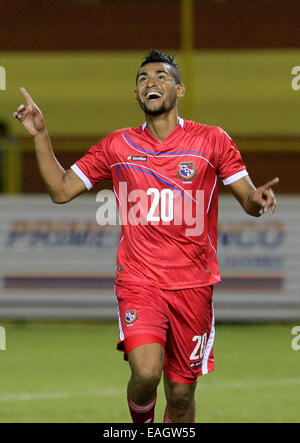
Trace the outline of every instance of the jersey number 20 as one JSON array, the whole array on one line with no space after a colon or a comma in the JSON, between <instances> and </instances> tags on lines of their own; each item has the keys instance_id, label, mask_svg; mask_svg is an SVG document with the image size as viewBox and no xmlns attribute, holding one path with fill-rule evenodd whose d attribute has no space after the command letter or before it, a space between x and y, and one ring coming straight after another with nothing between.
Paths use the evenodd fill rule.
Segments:
<instances>
[{"instance_id":1,"label":"jersey number 20","mask_svg":"<svg viewBox=\"0 0 300 443\"><path fill-rule=\"evenodd\" d=\"M156 188L149 188L147 191L147 195L153 194L153 197L150 209L147 216L147 221L156 222L162 221L169 222L173 220L174 214L174 198L173 191L169 189L164 189L160 191ZM160 201L160 216L154 215L157 208Z\"/></svg>"}]
</instances>

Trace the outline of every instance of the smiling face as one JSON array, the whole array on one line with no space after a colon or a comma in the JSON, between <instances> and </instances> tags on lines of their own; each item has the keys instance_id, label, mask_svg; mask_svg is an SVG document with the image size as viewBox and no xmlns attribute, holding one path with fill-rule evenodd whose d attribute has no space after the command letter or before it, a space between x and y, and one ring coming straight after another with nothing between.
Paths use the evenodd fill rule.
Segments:
<instances>
[{"instance_id":1,"label":"smiling face","mask_svg":"<svg viewBox=\"0 0 300 443\"><path fill-rule=\"evenodd\" d=\"M140 70L137 77L137 83L135 93L136 99L144 112L149 115L158 115L167 112L176 107L178 97L182 97L184 94L184 85L178 82L174 68L169 63L150 63L143 66Z\"/></svg>"}]
</instances>

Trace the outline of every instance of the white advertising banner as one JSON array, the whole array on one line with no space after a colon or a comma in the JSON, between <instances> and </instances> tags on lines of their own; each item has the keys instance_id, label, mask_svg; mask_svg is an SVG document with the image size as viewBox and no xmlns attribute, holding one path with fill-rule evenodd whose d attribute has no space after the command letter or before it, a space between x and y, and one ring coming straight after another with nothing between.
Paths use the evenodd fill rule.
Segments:
<instances>
[{"instance_id":1,"label":"white advertising banner","mask_svg":"<svg viewBox=\"0 0 300 443\"><path fill-rule=\"evenodd\" d=\"M114 316L114 285L116 254L120 236L120 228L111 226L99 226L96 221L96 213L99 206L94 197L83 196L65 205L54 205L47 196L21 196L23 197L0 198L0 318L49 318L110 318Z\"/></svg>"},{"instance_id":2,"label":"white advertising banner","mask_svg":"<svg viewBox=\"0 0 300 443\"><path fill-rule=\"evenodd\" d=\"M300 319L300 197L279 196L277 210L272 217L267 214L259 218L249 217L231 196L220 197L220 203L218 237L218 257L222 279L221 283L215 287L215 298L222 320L272 320L279 321Z\"/></svg>"},{"instance_id":3,"label":"white advertising banner","mask_svg":"<svg viewBox=\"0 0 300 443\"><path fill-rule=\"evenodd\" d=\"M120 236L120 226L99 226L96 221L96 215L99 205L94 196L85 195L66 205L55 205L45 196L0 197L0 318L42 318L115 319L117 314L113 287L114 283L116 254ZM273 217L266 215L258 219L246 215L232 196L221 196L220 200L218 254L222 281L215 289L215 303L216 319L223 321L280 321L300 319L300 197L279 196L278 209Z\"/></svg>"}]
</instances>

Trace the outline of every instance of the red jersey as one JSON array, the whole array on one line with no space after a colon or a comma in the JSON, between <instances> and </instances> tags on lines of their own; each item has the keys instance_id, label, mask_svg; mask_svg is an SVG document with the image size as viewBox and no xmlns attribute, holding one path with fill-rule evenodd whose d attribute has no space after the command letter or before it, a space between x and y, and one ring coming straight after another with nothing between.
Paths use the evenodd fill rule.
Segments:
<instances>
[{"instance_id":1,"label":"red jersey","mask_svg":"<svg viewBox=\"0 0 300 443\"><path fill-rule=\"evenodd\" d=\"M117 258L117 281L145 281L163 289L178 289L209 286L220 281L217 259L218 180L223 178L223 184L228 185L248 174L239 151L230 137L220 128L201 124L179 118L178 124L171 134L161 143L152 136L145 124L137 128L126 128L113 132L91 148L82 158L73 165L72 169L90 190L100 180L112 179L122 221L122 229Z\"/></svg>"}]
</instances>

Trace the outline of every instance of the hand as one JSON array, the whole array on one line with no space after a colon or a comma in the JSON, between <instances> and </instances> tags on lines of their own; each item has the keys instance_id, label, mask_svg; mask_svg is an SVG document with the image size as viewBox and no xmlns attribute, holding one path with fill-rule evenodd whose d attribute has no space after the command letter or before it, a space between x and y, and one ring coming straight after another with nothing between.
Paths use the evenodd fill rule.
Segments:
<instances>
[{"instance_id":1,"label":"hand","mask_svg":"<svg viewBox=\"0 0 300 443\"><path fill-rule=\"evenodd\" d=\"M267 212L270 207L271 209L270 215L273 215L277 204L275 196L273 190L270 188L280 182L279 181L279 178L277 177L268 182L264 185L257 188L249 193L248 199L251 204L256 204L259 208L259 216Z\"/></svg>"},{"instance_id":2,"label":"hand","mask_svg":"<svg viewBox=\"0 0 300 443\"><path fill-rule=\"evenodd\" d=\"M32 136L36 136L39 133L45 131L46 128L44 119L41 111L24 88L19 88L26 101L26 105L23 104L18 107L17 112L13 113L13 117L18 119L24 127Z\"/></svg>"}]
</instances>

